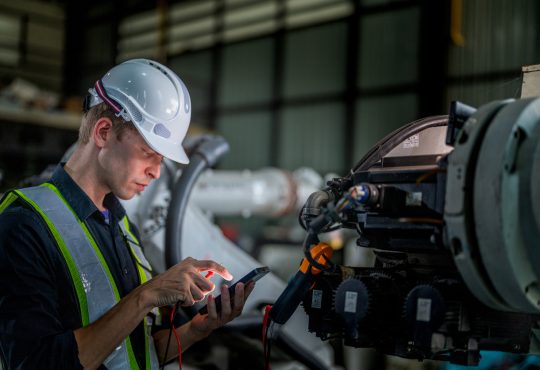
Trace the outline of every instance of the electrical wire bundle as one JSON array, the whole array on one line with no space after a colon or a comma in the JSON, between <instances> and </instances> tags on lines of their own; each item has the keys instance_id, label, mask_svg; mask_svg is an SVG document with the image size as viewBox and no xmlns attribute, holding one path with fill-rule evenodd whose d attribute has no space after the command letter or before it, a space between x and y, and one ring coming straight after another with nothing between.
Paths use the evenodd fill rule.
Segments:
<instances>
[{"instance_id":1,"label":"electrical wire bundle","mask_svg":"<svg viewBox=\"0 0 540 370\"><path fill-rule=\"evenodd\" d=\"M174 325L174 318L178 310L180 302L177 302L172 308L170 316L170 326L166 349L162 362L161 370L164 370L166 360L173 331L175 336L177 342L178 352L179 370L182 370L182 349L180 339L178 334Z\"/></svg>"}]
</instances>

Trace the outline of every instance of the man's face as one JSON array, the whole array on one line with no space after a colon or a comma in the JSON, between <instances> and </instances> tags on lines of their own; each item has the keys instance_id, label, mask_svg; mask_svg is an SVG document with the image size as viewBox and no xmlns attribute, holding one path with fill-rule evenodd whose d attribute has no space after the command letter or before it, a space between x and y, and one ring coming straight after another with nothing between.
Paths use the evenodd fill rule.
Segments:
<instances>
[{"instance_id":1,"label":"man's face","mask_svg":"<svg viewBox=\"0 0 540 370\"><path fill-rule=\"evenodd\" d=\"M136 194L142 192L149 183L160 176L160 167L163 157L148 146L140 134L133 130L125 130L122 134L120 140L113 132L100 154L100 161L103 171L103 176L102 180L107 187L119 198L125 200L131 199Z\"/></svg>"}]
</instances>

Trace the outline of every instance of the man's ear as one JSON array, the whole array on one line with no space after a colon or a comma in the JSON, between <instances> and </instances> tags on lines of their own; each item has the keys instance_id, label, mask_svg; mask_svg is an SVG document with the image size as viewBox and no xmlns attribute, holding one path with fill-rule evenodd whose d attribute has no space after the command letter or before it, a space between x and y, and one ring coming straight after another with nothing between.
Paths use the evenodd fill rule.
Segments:
<instances>
[{"instance_id":1,"label":"man's ear","mask_svg":"<svg viewBox=\"0 0 540 370\"><path fill-rule=\"evenodd\" d=\"M97 121L92 132L92 137L96 145L100 148L104 147L106 142L112 138L113 132L112 122L109 118L105 117L100 117Z\"/></svg>"}]
</instances>

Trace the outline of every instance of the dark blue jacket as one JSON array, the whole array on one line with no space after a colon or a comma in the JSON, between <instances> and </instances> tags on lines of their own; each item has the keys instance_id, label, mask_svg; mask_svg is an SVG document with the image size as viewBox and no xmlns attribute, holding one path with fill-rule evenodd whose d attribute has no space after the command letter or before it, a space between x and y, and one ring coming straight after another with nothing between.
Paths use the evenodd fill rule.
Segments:
<instances>
[{"instance_id":1,"label":"dark blue jacket","mask_svg":"<svg viewBox=\"0 0 540 370\"><path fill-rule=\"evenodd\" d=\"M8 369L82 369L78 356L78 350L73 331L81 326L78 304L71 278L64 260L48 228L37 213L26 207L22 201L15 201L0 216L0 350ZM105 217L59 164L50 180L60 191L81 220L85 222L97 243L108 265L122 297L139 285L139 279L134 261L117 223L125 216L125 211L115 196L108 194L104 204L110 210L110 223L105 222ZM144 333L142 323L129 335L140 367L145 363ZM135 226L129 225L136 234Z\"/></svg>"}]
</instances>

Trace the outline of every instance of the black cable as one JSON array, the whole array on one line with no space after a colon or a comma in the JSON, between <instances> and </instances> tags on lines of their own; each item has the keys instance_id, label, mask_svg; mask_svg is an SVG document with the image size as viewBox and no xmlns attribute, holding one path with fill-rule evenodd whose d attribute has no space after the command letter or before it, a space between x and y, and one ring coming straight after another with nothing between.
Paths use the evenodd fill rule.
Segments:
<instances>
[{"instance_id":1,"label":"black cable","mask_svg":"<svg viewBox=\"0 0 540 370\"><path fill-rule=\"evenodd\" d=\"M343 224L338 224L332 227L328 228L327 228L322 231L325 233L327 233L338 230L343 228L342 225Z\"/></svg>"},{"instance_id":2,"label":"black cable","mask_svg":"<svg viewBox=\"0 0 540 370\"><path fill-rule=\"evenodd\" d=\"M183 227L185 214L186 214L189 197L196 181L201 173L206 169L208 164L203 156L196 152L190 159L190 164L184 169L181 177L176 181L174 186L171 190L171 199L167 212L165 234L165 258L166 268L169 268L181 261L183 258L181 251L181 245L184 232Z\"/></svg>"},{"instance_id":3,"label":"black cable","mask_svg":"<svg viewBox=\"0 0 540 370\"><path fill-rule=\"evenodd\" d=\"M164 356L162 360L161 370L164 370L165 363L166 361L169 348L170 342L172 335L172 327L173 323L171 323L171 327L170 328L168 337L167 342L166 348Z\"/></svg>"},{"instance_id":4,"label":"black cable","mask_svg":"<svg viewBox=\"0 0 540 370\"><path fill-rule=\"evenodd\" d=\"M167 213L165 235L165 259L166 267L169 268L182 260L181 247L183 232L183 223L190 194L197 180L202 172L215 165L218 160L230 149L224 138L217 136L203 136L194 147L194 151L190 156L190 162L188 166L184 168L179 179L177 179L171 191L171 198Z\"/></svg>"},{"instance_id":5,"label":"black cable","mask_svg":"<svg viewBox=\"0 0 540 370\"><path fill-rule=\"evenodd\" d=\"M270 365L271 351L271 345L270 341L273 339L269 339L266 345L267 345L266 353L266 357L265 361L266 365L266 369L270 369Z\"/></svg>"},{"instance_id":6,"label":"black cable","mask_svg":"<svg viewBox=\"0 0 540 370\"><path fill-rule=\"evenodd\" d=\"M268 333L270 330L271 325L269 325L266 329L264 346L263 350L264 354L264 370L269 370L270 368L271 348L271 344L272 338L269 338Z\"/></svg>"},{"instance_id":7,"label":"black cable","mask_svg":"<svg viewBox=\"0 0 540 370\"><path fill-rule=\"evenodd\" d=\"M162 360L161 370L164 370L164 368L166 361L172 335L172 332L174 324L174 316L176 316L178 312L179 305L178 301L173 308L174 312L174 315L171 320L170 325L169 333L167 341L167 343L163 359Z\"/></svg>"},{"instance_id":8,"label":"black cable","mask_svg":"<svg viewBox=\"0 0 540 370\"><path fill-rule=\"evenodd\" d=\"M307 231L307 226L302 217L303 215L303 209L299 212L298 217L298 221L300 225L303 229Z\"/></svg>"}]
</instances>

